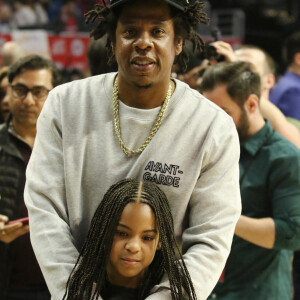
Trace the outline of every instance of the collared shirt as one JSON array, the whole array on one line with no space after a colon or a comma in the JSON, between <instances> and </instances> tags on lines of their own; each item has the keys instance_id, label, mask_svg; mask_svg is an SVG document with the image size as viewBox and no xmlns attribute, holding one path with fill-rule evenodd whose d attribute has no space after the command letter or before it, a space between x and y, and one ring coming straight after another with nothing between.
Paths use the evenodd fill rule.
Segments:
<instances>
[{"instance_id":1,"label":"collared shirt","mask_svg":"<svg viewBox=\"0 0 300 300\"><path fill-rule=\"evenodd\" d=\"M285 116L294 118L300 120L300 76L292 72L287 71L279 80L275 87L271 90L270 95L270 101L276 105L283 113Z\"/></svg>"},{"instance_id":2,"label":"collared shirt","mask_svg":"<svg viewBox=\"0 0 300 300\"><path fill-rule=\"evenodd\" d=\"M31 148L25 140L26 139L24 139L18 134L13 125L13 124L12 120L11 120L8 125L8 132L16 138L26 144Z\"/></svg>"},{"instance_id":3,"label":"collared shirt","mask_svg":"<svg viewBox=\"0 0 300 300\"><path fill-rule=\"evenodd\" d=\"M234 235L232 249L225 268L224 282L217 285L214 291L216 299L271 300L276 299L280 300L291 299L291 268L292 250L300 248L300 151L293 145L273 130L270 124L267 120L265 126L241 146L240 169L242 208L242 215L254 218L273 217L275 224L275 244L273 249L267 249L254 245Z\"/></svg>"}]
</instances>

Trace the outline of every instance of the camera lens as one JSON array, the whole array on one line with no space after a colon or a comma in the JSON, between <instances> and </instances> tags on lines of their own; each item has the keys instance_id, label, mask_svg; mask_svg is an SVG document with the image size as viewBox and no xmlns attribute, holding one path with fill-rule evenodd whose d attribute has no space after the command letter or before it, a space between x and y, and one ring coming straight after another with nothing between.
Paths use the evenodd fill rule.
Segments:
<instances>
[{"instance_id":1,"label":"camera lens","mask_svg":"<svg viewBox=\"0 0 300 300\"><path fill-rule=\"evenodd\" d=\"M204 50L204 54L205 58L211 61L215 61L220 62L225 60L225 58L224 56L217 53L216 49L213 45L209 44L206 44Z\"/></svg>"}]
</instances>

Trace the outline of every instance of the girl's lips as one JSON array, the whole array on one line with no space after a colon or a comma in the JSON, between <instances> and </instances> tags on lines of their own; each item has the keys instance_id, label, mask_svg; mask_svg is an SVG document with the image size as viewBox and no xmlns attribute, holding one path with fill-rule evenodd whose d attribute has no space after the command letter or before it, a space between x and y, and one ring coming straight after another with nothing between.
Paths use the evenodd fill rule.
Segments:
<instances>
[{"instance_id":1,"label":"girl's lips","mask_svg":"<svg viewBox=\"0 0 300 300\"><path fill-rule=\"evenodd\" d=\"M138 264L136 263L141 262L139 260L126 258L122 258L121 260L126 264L131 265Z\"/></svg>"}]
</instances>

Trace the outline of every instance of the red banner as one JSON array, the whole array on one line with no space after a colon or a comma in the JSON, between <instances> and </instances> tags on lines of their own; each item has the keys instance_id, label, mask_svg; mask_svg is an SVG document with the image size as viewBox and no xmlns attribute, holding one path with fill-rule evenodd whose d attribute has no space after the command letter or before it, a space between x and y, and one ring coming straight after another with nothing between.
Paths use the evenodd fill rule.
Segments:
<instances>
[{"instance_id":1,"label":"red banner","mask_svg":"<svg viewBox=\"0 0 300 300\"><path fill-rule=\"evenodd\" d=\"M56 35L48 34L49 53L53 61L57 64L59 68L68 68L72 69L75 68L83 71L88 69L87 62L87 49L89 41L89 34L67 35ZM0 34L0 49L6 41L12 40L11 34ZM35 53L34 48L31 52ZM0 62L1 60L1 52L0 54Z\"/></svg>"},{"instance_id":2,"label":"red banner","mask_svg":"<svg viewBox=\"0 0 300 300\"><path fill-rule=\"evenodd\" d=\"M57 63L59 67L75 68L81 70L87 70L87 49L89 41L89 36L77 36L75 37L71 36L67 36L49 35L49 42L50 54L53 61Z\"/></svg>"}]
</instances>

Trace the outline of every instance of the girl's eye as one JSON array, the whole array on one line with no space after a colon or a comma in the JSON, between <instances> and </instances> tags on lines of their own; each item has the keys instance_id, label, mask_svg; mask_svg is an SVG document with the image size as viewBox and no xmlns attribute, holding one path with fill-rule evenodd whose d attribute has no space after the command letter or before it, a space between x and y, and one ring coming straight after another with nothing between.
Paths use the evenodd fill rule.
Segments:
<instances>
[{"instance_id":1,"label":"girl's eye","mask_svg":"<svg viewBox=\"0 0 300 300\"><path fill-rule=\"evenodd\" d=\"M152 236L145 236L144 235L143 240L148 241L153 241L154 239L154 237Z\"/></svg>"},{"instance_id":2,"label":"girl's eye","mask_svg":"<svg viewBox=\"0 0 300 300\"><path fill-rule=\"evenodd\" d=\"M122 231L116 231L116 235L123 237L127 236L127 233Z\"/></svg>"}]
</instances>

